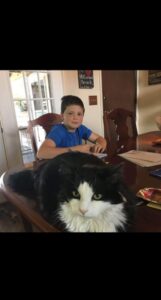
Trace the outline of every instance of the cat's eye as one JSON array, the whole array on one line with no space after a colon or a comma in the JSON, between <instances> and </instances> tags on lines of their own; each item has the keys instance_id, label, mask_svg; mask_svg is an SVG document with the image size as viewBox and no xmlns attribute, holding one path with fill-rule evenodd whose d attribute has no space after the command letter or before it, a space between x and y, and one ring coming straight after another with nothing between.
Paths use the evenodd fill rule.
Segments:
<instances>
[{"instance_id":1,"label":"cat's eye","mask_svg":"<svg viewBox=\"0 0 161 300\"><path fill-rule=\"evenodd\" d=\"M94 194L93 197L94 200L98 200L102 199L102 194Z\"/></svg>"},{"instance_id":2,"label":"cat's eye","mask_svg":"<svg viewBox=\"0 0 161 300\"><path fill-rule=\"evenodd\" d=\"M79 192L75 190L75 191L72 192L72 195L77 198L81 197L80 196Z\"/></svg>"}]
</instances>

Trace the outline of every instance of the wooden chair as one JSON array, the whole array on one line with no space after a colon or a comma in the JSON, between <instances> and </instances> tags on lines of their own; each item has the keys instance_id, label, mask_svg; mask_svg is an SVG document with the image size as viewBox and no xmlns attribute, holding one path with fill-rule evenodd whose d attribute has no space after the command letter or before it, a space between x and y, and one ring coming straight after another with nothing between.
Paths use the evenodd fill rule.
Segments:
<instances>
[{"instance_id":1,"label":"wooden chair","mask_svg":"<svg viewBox=\"0 0 161 300\"><path fill-rule=\"evenodd\" d=\"M40 126L44 129L46 134L48 134L51 129L53 125L58 124L62 122L62 117L60 114L52 113L47 113L33 120L31 120L28 122L28 126L27 131L28 132L30 136L33 149L35 156L35 160L36 158L36 154L38 150L38 149L35 136L34 127L36 126Z\"/></svg>"},{"instance_id":2,"label":"wooden chair","mask_svg":"<svg viewBox=\"0 0 161 300\"><path fill-rule=\"evenodd\" d=\"M161 129L161 115L157 115L155 118L155 121L157 126L160 131Z\"/></svg>"},{"instance_id":3,"label":"wooden chair","mask_svg":"<svg viewBox=\"0 0 161 300\"><path fill-rule=\"evenodd\" d=\"M117 108L109 112L108 111L104 111L104 115L103 117L104 121L105 139L106 137L108 143L107 147L107 151L110 156L133 149L137 145L134 145L135 141L136 141L137 131L136 125L135 118L134 114L130 111L121 108Z\"/></svg>"}]
</instances>

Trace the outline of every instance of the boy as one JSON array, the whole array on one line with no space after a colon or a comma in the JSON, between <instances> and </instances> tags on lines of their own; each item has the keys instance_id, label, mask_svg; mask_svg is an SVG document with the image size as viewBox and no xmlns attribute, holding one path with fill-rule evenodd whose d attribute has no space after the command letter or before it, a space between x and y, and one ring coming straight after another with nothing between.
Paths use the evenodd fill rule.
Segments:
<instances>
[{"instance_id":1,"label":"boy","mask_svg":"<svg viewBox=\"0 0 161 300\"><path fill-rule=\"evenodd\" d=\"M53 127L46 137L45 141L41 145L37 153L37 157L40 159L49 159L69 151L76 151L89 153L91 152L95 153L102 152L106 149L106 141L104 138L93 132L88 128L82 124L85 108L84 110L84 105L81 99L75 96L69 95L62 97L61 110L62 117L64 123L55 125ZM95 143L94 145L82 144L82 139Z\"/></svg>"}]
</instances>

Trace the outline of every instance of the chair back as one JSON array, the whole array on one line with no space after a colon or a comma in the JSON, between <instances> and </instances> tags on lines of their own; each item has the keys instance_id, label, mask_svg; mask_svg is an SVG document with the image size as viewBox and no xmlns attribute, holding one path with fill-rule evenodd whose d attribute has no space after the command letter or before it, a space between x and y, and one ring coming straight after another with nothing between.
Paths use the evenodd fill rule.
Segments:
<instances>
[{"instance_id":1,"label":"chair back","mask_svg":"<svg viewBox=\"0 0 161 300\"><path fill-rule=\"evenodd\" d=\"M157 126L160 131L161 129L161 115L157 115L155 118L155 121Z\"/></svg>"},{"instance_id":2,"label":"chair back","mask_svg":"<svg viewBox=\"0 0 161 300\"><path fill-rule=\"evenodd\" d=\"M130 144L131 142L131 148L137 136L137 130L136 125L135 118L134 114L130 111L125 109L119 108L118 108L108 112L110 111L104 111L104 123L105 137L109 143L109 146L107 146L107 151L111 153L113 155L117 153L125 152Z\"/></svg>"},{"instance_id":3,"label":"chair back","mask_svg":"<svg viewBox=\"0 0 161 300\"><path fill-rule=\"evenodd\" d=\"M28 122L28 126L27 130L30 136L32 145L34 152L36 158L37 149L38 151L36 140L34 129L35 126L40 126L44 129L46 134L48 134L52 127L54 125L58 124L62 122L62 117L60 114L52 113L47 113L33 120L31 120Z\"/></svg>"}]
</instances>

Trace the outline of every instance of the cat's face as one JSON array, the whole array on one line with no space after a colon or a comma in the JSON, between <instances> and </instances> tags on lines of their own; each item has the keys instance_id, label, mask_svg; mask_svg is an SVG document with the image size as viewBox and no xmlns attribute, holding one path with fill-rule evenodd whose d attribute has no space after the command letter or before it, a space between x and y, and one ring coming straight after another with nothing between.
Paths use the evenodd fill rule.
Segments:
<instances>
[{"instance_id":1,"label":"cat's face","mask_svg":"<svg viewBox=\"0 0 161 300\"><path fill-rule=\"evenodd\" d=\"M116 231L118 226L122 226L126 219L124 212L124 203L126 200L121 193L117 191L118 185L118 180L117 176L110 171L104 168L86 168L84 167L78 170L74 174L72 171L72 176L68 175L68 180L64 184L60 194L61 202L59 211L59 215L61 219L67 226L70 231Z\"/></svg>"}]
</instances>

